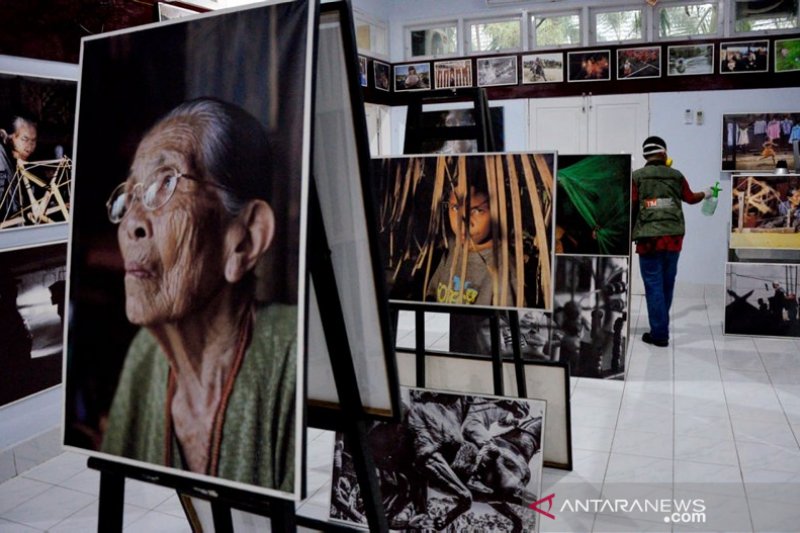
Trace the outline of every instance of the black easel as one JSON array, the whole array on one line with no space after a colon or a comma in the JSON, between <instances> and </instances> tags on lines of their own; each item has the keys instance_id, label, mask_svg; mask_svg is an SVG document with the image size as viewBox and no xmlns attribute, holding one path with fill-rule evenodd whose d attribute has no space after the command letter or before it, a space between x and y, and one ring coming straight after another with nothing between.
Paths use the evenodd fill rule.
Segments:
<instances>
[{"instance_id":1,"label":"black easel","mask_svg":"<svg viewBox=\"0 0 800 533\"><path fill-rule=\"evenodd\" d=\"M424 141L476 140L478 152L496 152L495 140L491 126L490 111L485 89L481 88L464 88L462 89L444 90L432 96L419 96L410 100L408 106L404 147L404 154L420 153ZM501 313L507 312L512 341L513 359L518 396L527 397L525 373L520 346L519 312L515 310L503 311L483 308L440 306L407 302L391 302L391 306L395 327L397 323L397 314L399 310L412 310L415 314L416 386L425 388L425 348L424 311L441 313L477 315L490 320L491 350L494 395L504 395L503 374L503 360L500 348L500 323ZM422 106L428 104L453 102L455 100L471 100L473 104L475 125L450 127L431 127L424 124Z\"/></svg>"}]
</instances>

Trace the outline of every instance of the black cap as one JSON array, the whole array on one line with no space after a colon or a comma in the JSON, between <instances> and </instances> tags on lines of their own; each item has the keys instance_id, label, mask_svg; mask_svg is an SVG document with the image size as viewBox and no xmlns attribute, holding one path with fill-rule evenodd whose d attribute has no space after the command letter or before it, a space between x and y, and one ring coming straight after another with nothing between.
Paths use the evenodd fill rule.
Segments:
<instances>
[{"instance_id":1,"label":"black cap","mask_svg":"<svg viewBox=\"0 0 800 533\"><path fill-rule=\"evenodd\" d=\"M643 156L648 157L646 156L653 155L659 153L666 153L667 147L666 143L661 137L655 136L649 136L643 143Z\"/></svg>"}]
</instances>

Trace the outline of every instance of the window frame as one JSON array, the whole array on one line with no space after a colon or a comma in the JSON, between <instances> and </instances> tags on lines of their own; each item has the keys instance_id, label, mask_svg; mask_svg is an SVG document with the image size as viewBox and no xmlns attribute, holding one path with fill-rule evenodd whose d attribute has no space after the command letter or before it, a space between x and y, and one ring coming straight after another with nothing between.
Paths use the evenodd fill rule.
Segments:
<instances>
[{"instance_id":1,"label":"window frame","mask_svg":"<svg viewBox=\"0 0 800 533\"><path fill-rule=\"evenodd\" d=\"M526 39L524 24L521 13L508 13L510 14L485 17L477 17L464 19L463 24L464 29L462 42L465 55L479 55L502 54L518 52L524 51ZM499 23L501 22L517 22L519 26L519 42L517 46L513 48L505 48L497 50L472 50L471 30L473 26L479 24L486 24Z\"/></svg>"},{"instance_id":2,"label":"window frame","mask_svg":"<svg viewBox=\"0 0 800 533\"><path fill-rule=\"evenodd\" d=\"M587 32L586 9L576 8L572 9L550 10L531 10L525 13L526 21L525 21L528 28L528 51L544 50L549 49L558 49L575 48L587 46L586 34ZM579 43L554 44L540 45L536 43L536 29L534 25L534 17L554 17L577 16L579 21L579 26L578 30L579 36Z\"/></svg>"},{"instance_id":3,"label":"window frame","mask_svg":"<svg viewBox=\"0 0 800 533\"><path fill-rule=\"evenodd\" d=\"M667 2L660 2L652 7L652 17L651 21L652 37L651 42L666 42L717 39L724 37L724 30L727 13L724 0L706 0L678 1L674 0ZM688 6L699 6L705 4L710 4L714 5L717 11L717 20L716 29L713 33L688 35L666 36L661 36L660 31L660 13L662 9L676 8Z\"/></svg>"},{"instance_id":4,"label":"window frame","mask_svg":"<svg viewBox=\"0 0 800 533\"><path fill-rule=\"evenodd\" d=\"M795 33L800 33L800 1L798 1L797 9L795 16L797 26L795 28L779 29L756 30L746 31L736 31L737 13L737 6L740 2L736 0L730 0L730 8L726 22L726 27L728 35L735 37L781 35Z\"/></svg>"},{"instance_id":5,"label":"window frame","mask_svg":"<svg viewBox=\"0 0 800 533\"><path fill-rule=\"evenodd\" d=\"M390 44L391 40L390 33L390 27L388 22L377 19L356 9L353 9L353 28L355 33L357 49L358 53L367 56L380 59L385 61L389 61L390 55ZM370 48L366 49L358 46L357 35L359 25L368 25L370 28ZM373 48L375 41L373 37L375 34L375 29L382 31L385 48L385 53L378 52Z\"/></svg>"},{"instance_id":6,"label":"window frame","mask_svg":"<svg viewBox=\"0 0 800 533\"><path fill-rule=\"evenodd\" d=\"M590 45L622 45L642 43L647 43L652 34L649 30L651 23L653 8L645 5L620 4L612 6L593 7L589 8L588 24ZM598 40L597 23L597 17L602 14L609 13L629 12L630 11L636 11L640 12L641 18L641 30L642 36L637 39L602 41Z\"/></svg>"},{"instance_id":7,"label":"window frame","mask_svg":"<svg viewBox=\"0 0 800 533\"><path fill-rule=\"evenodd\" d=\"M463 56L464 52L461 35L463 35L463 23L462 19L443 18L427 20L423 22L410 24L403 26L404 55L404 62L409 62L431 60ZM454 53L415 55L412 54L412 33L416 31L433 30L454 26L456 30L455 42L456 44L456 49Z\"/></svg>"}]
</instances>

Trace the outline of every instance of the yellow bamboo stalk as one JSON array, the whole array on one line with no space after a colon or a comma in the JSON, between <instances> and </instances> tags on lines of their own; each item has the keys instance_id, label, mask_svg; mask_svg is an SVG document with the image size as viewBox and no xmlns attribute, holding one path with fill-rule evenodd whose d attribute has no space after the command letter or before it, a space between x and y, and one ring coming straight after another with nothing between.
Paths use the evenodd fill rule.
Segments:
<instances>
[{"instance_id":1,"label":"yellow bamboo stalk","mask_svg":"<svg viewBox=\"0 0 800 533\"><path fill-rule=\"evenodd\" d=\"M498 194L501 244L501 258L500 269L501 279L500 288L501 288L499 305L504 306L508 306L508 289L510 279L509 242L507 202L502 156L492 156L495 162L496 174L496 183Z\"/></svg>"},{"instance_id":2,"label":"yellow bamboo stalk","mask_svg":"<svg viewBox=\"0 0 800 533\"><path fill-rule=\"evenodd\" d=\"M497 185L497 179L493 162L494 156L486 156L485 163L487 178L492 236L493 241L492 244L493 268L489 269L492 280L492 305L499 305L499 277L497 271L497 266L499 263L500 236L499 227L499 213L500 209L498 200Z\"/></svg>"},{"instance_id":3,"label":"yellow bamboo stalk","mask_svg":"<svg viewBox=\"0 0 800 533\"><path fill-rule=\"evenodd\" d=\"M523 167L523 171L528 189L534 214L534 223L536 230L536 241L539 253L539 264L540 262L542 292L545 300L545 308L550 309L552 304L551 299L551 276L550 253L547 237L547 230L543 215L543 212L538 191L536 185L535 177L529 156L522 154L521 159Z\"/></svg>"},{"instance_id":4,"label":"yellow bamboo stalk","mask_svg":"<svg viewBox=\"0 0 800 533\"><path fill-rule=\"evenodd\" d=\"M516 289L516 295L515 306L519 308L524 307L524 292L525 282L524 265L523 242L522 210L520 189L514 154L508 154L506 159L508 168L515 239L514 246L515 257Z\"/></svg>"},{"instance_id":5,"label":"yellow bamboo stalk","mask_svg":"<svg viewBox=\"0 0 800 533\"><path fill-rule=\"evenodd\" d=\"M543 154L534 154L534 160L538 171L539 171L541 178L546 190L550 191L554 191L554 181L552 173L548 164Z\"/></svg>"},{"instance_id":6,"label":"yellow bamboo stalk","mask_svg":"<svg viewBox=\"0 0 800 533\"><path fill-rule=\"evenodd\" d=\"M466 158L463 156L458 156L457 160L456 181L456 194L457 200L463 207L463 209L459 209L459 213L457 225L456 254L451 265L451 270L450 279L448 283L448 295L452 290L453 275L455 266L460 260L460 278L458 302L463 304L467 268L470 248L469 244L470 240L468 220L469 205L468 200L468 179L466 169ZM461 236L463 232L464 238L462 242Z\"/></svg>"},{"instance_id":7,"label":"yellow bamboo stalk","mask_svg":"<svg viewBox=\"0 0 800 533\"><path fill-rule=\"evenodd\" d=\"M431 210L425 244L424 254L421 254L420 259L427 255L423 289L423 299L424 299L428 289L432 259L433 255L431 248L433 246L435 231L437 225L438 217L441 212L439 208L444 187L445 165L444 157L438 157L437 162L433 195L431 201Z\"/></svg>"}]
</instances>

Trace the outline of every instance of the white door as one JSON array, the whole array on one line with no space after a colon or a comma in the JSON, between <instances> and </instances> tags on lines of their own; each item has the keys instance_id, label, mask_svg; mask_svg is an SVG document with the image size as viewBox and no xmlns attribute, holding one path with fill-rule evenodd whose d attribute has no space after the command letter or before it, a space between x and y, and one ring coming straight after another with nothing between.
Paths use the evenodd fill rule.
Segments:
<instances>
[{"instance_id":1,"label":"white door","mask_svg":"<svg viewBox=\"0 0 800 533\"><path fill-rule=\"evenodd\" d=\"M529 103L529 149L536 151L555 151L571 154L581 154L588 153L588 134L587 103L584 97L561 97L557 98L531 99Z\"/></svg>"},{"instance_id":2,"label":"white door","mask_svg":"<svg viewBox=\"0 0 800 533\"><path fill-rule=\"evenodd\" d=\"M590 153L600 154L629 153L633 155L633 168L639 168L645 164L641 154L642 143L649 134L649 100L647 94L623 94L625 95L588 96L588 141Z\"/></svg>"},{"instance_id":3,"label":"white door","mask_svg":"<svg viewBox=\"0 0 800 533\"><path fill-rule=\"evenodd\" d=\"M371 156L376 157L389 154L391 150L391 135L390 112L388 106L365 103L365 111L369 141Z\"/></svg>"}]
</instances>

